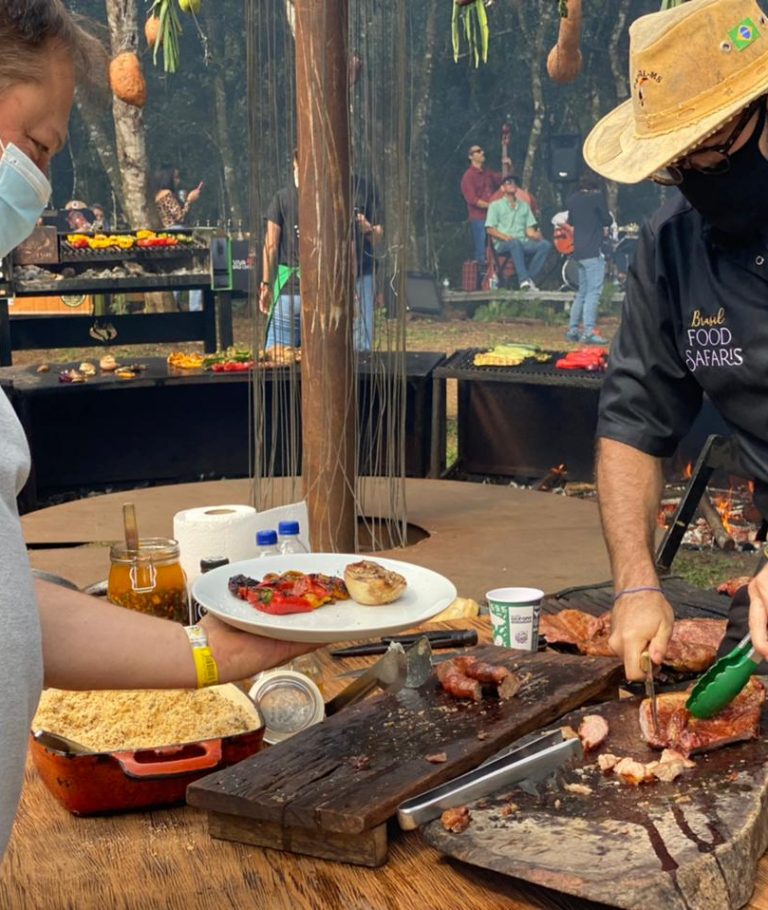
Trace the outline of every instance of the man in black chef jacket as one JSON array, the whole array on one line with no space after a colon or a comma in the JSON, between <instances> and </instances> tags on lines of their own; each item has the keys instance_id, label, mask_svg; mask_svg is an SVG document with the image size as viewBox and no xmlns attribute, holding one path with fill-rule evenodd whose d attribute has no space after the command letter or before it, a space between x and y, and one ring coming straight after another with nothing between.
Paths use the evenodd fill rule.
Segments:
<instances>
[{"instance_id":1,"label":"man in black chef jacket","mask_svg":"<svg viewBox=\"0 0 768 910\"><path fill-rule=\"evenodd\" d=\"M597 472L601 517L615 582L611 646L624 659L627 678L641 679L640 654L648 648L655 664L661 663L672 629L673 611L659 587L653 553L655 521L662 488L662 459L672 454L694 419L706 392L739 441L744 469L756 479L758 507L768 483L768 122L765 114L768 91L768 19L755 0L691 0L673 9L641 17L630 28L630 99L600 121L586 140L584 154L589 166L607 178L632 184L648 178L677 188L642 230L634 263L630 269L621 327L613 345L600 401ZM740 598L744 604L749 595L749 626L757 652L768 658L768 569L761 568ZM733 609L725 651L746 631L745 610Z\"/></svg>"}]
</instances>

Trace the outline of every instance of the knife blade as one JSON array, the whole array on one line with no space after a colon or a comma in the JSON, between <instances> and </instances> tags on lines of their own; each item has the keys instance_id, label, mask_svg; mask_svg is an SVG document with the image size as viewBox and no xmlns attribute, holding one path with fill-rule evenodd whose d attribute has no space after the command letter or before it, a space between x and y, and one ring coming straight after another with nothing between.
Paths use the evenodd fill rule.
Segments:
<instances>
[{"instance_id":1,"label":"knife blade","mask_svg":"<svg viewBox=\"0 0 768 910\"><path fill-rule=\"evenodd\" d=\"M640 657L640 667L642 672L645 673L645 691L646 697L651 701L651 712L655 735L659 735L659 724L656 693L655 688L653 672L653 665L648 651L644 651Z\"/></svg>"},{"instance_id":2,"label":"knife blade","mask_svg":"<svg viewBox=\"0 0 768 910\"><path fill-rule=\"evenodd\" d=\"M579 738L564 739L561 729L547 732L519 747L508 747L477 768L400 804L397 811L398 822L403 830L412 830L437 817L446 809L457 807L490 794L504 787L525 781L539 781L571 762L580 759L584 753Z\"/></svg>"},{"instance_id":3,"label":"knife blade","mask_svg":"<svg viewBox=\"0 0 768 910\"><path fill-rule=\"evenodd\" d=\"M451 652L438 655L431 655L431 662L433 666L436 664L452 659L457 656L457 652ZM338 674L336 679L357 678L367 671L365 667Z\"/></svg>"},{"instance_id":4,"label":"knife blade","mask_svg":"<svg viewBox=\"0 0 768 910\"><path fill-rule=\"evenodd\" d=\"M377 641L364 643L330 651L332 657L344 657L365 656L386 653L391 642L395 642L407 646L413 644L423 637L427 637L433 650L437 648L459 647L477 644L478 636L476 630L448 630L444 631L435 631L419 634L387 637Z\"/></svg>"}]
</instances>

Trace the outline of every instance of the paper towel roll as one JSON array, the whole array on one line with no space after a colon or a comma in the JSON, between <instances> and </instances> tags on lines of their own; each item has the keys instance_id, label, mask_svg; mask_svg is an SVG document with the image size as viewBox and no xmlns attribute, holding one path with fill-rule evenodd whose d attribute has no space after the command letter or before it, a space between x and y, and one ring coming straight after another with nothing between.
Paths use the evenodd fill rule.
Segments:
<instances>
[{"instance_id":1,"label":"paper towel roll","mask_svg":"<svg viewBox=\"0 0 768 910\"><path fill-rule=\"evenodd\" d=\"M174 536L180 546L180 561L190 585L200 574L200 559L224 555L232 562L254 557L256 548L255 541L257 522L257 512L252 506L231 504L190 509L177 512L173 520Z\"/></svg>"}]
</instances>

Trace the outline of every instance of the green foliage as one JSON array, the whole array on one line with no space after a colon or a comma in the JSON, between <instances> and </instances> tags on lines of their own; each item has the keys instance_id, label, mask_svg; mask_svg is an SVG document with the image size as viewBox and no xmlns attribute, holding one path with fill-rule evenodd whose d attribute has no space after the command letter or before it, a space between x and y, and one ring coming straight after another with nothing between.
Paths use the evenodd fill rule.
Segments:
<instances>
[{"instance_id":1,"label":"green foliage","mask_svg":"<svg viewBox=\"0 0 768 910\"><path fill-rule=\"evenodd\" d=\"M687 583L702 588L713 588L732 577L754 574L758 557L756 553L725 553L713 550L696 551L680 550L676 556L670 573L681 576Z\"/></svg>"},{"instance_id":2,"label":"green foliage","mask_svg":"<svg viewBox=\"0 0 768 910\"><path fill-rule=\"evenodd\" d=\"M487 63L490 32L484 0L475 0L470 5L460 7L455 1L452 5L452 44L454 61L458 63L460 54L460 33L463 27L466 42L468 46L470 58L474 63L476 69L481 61Z\"/></svg>"},{"instance_id":3,"label":"green foliage","mask_svg":"<svg viewBox=\"0 0 768 910\"><path fill-rule=\"evenodd\" d=\"M153 52L153 63L157 65L158 52L162 46L164 71L168 73L175 73L180 62L179 41L182 29L176 7L176 0L154 0L149 13L159 18L159 37L155 44Z\"/></svg>"}]
</instances>

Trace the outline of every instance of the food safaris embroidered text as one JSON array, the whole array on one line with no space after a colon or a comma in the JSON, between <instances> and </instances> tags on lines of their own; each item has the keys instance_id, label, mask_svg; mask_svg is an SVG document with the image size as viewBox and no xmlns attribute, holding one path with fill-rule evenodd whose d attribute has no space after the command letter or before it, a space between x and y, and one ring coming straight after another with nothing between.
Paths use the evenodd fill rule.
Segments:
<instances>
[{"instance_id":1,"label":"food safaris embroidered text","mask_svg":"<svg viewBox=\"0 0 768 910\"><path fill-rule=\"evenodd\" d=\"M684 354L687 367L692 373L700 367L729 367L743 365L743 348L733 346L733 334L726 324L725 308L720 308L717 313L711 316L704 315L698 309L693 312L690 325L686 330L686 347Z\"/></svg>"}]
</instances>

